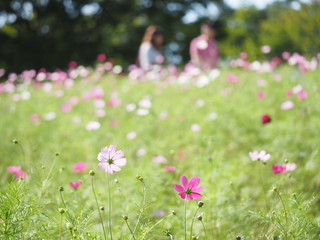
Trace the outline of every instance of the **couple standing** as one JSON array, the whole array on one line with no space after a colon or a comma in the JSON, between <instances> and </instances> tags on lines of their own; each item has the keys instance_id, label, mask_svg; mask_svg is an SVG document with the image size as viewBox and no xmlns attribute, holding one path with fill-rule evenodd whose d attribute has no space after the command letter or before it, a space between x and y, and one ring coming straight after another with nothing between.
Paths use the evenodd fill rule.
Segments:
<instances>
[{"instance_id":1,"label":"couple standing","mask_svg":"<svg viewBox=\"0 0 320 240\"><path fill-rule=\"evenodd\" d=\"M197 37L192 40L190 46L190 50L191 64L203 70L209 70L217 67L218 60L219 56L219 49L216 41L215 40L216 32L215 23L212 21L206 21L201 24L201 35ZM161 52L161 47L163 43L164 37L162 31L158 27L154 26L149 26L146 30L140 47L137 61L137 65L145 71L152 70L153 65L160 65L164 62L164 57Z\"/></svg>"}]
</instances>

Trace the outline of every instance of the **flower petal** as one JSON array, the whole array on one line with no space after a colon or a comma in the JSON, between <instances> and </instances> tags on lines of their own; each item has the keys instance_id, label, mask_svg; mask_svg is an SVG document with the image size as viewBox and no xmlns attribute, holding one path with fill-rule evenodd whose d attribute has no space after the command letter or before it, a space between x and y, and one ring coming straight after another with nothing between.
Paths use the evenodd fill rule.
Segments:
<instances>
[{"instance_id":1,"label":"flower petal","mask_svg":"<svg viewBox=\"0 0 320 240\"><path fill-rule=\"evenodd\" d=\"M199 199L203 197L201 194L197 193L191 193L192 197L196 199Z\"/></svg>"},{"instance_id":2,"label":"flower petal","mask_svg":"<svg viewBox=\"0 0 320 240\"><path fill-rule=\"evenodd\" d=\"M120 169L117 165L114 164L111 164L110 167L113 171L121 171L121 167Z\"/></svg>"},{"instance_id":3,"label":"flower petal","mask_svg":"<svg viewBox=\"0 0 320 240\"><path fill-rule=\"evenodd\" d=\"M187 196L187 200L193 200L193 195L192 194L188 194Z\"/></svg>"},{"instance_id":4,"label":"flower petal","mask_svg":"<svg viewBox=\"0 0 320 240\"><path fill-rule=\"evenodd\" d=\"M111 168L109 164L108 164L105 171L110 174L113 174L113 170Z\"/></svg>"},{"instance_id":5,"label":"flower petal","mask_svg":"<svg viewBox=\"0 0 320 240\"><path fill-rule=\"evenodd\" d=\"M116 160L122 158L124 156L124 152L121 150L120 150L116 152L115 153L112 157L113 160Z\"/></svg>"},{"instance_id":6,"label":"flower petal","mask_svg":"<svg viewBox=\"0 0 320 240\"><path fill-rule=\"evenodd\" d=\"M107 160L105 154L104 155L101 151L101 153L99 153L97 158L98 160L103 162Z\"/></svg>"},{"instance_id":7,"label":"flower petal","mask_svg":"<svg viewBox=\"0 0 320 240\"><path fill-rule=\"evenodd\" d=\"M116 151L116 146L112 145L110 145L108 151L108 157L109 159L113 159L113 157Z\"/></svg>"},{"instance_id":8,"label":"flower petal","mask_svg":"<svg viewBox=\"0 0 320 240\"><path fill-rule=\"evenodd\" d=\"M102 170L106 170L108 163L99 163L98 165Z\"/></svg>"},{"instance_id":9,"label":"flower petal","mask_svg":"<svg viewBox=\"0 0 320 240\"><path fill-rule=\"evenodd\" d=\"M191 189L192 191L192 193L197 193L201 191L202 191L203 187L197 186L199 187L195 187Z\"/></svg>"},{"instance_id":10,"label":"flower petal","mask_svg":"<svg viewBox=\"0 0 320 240\"><path fill-rule=\"evenodd\" d=\"M122 166L126 165L126 158L122 158L114 160L114 164L118 166Z\"/></svg>"},{"instance_id":11,"label":"flower petal","mask_svg":"<svg viewBox=\"0 0 320 240\"><path fill-rule=\"evenodd\" d=\"M179 194L182 199L185 199L187 195L185 192L180 192Z\"/></svg>"},{"instance_id":12,"label":"flower petal","mask_svg":"<svg viewBox=\"0 0 320 240\"><path fill-rule=\"evenodd\" d=\"M186 176L182 176L180 179L181 184L182 184L185 189L188 188L188 180Z\"/></svg>"},{"instance_id":13,"label":"flower petal","mask_svg":"<svg viewBox=\"0 0 320 240\"><path fill-rule=\"evenodd\" d=\"M179 192L184 192L185 190L182 186L175 184L175 190Z\"/></svg>"},{"instance_id":14,"label":"flower petal","mask_svg":"<svg viewBox=\"0 0 320 240\"><path fill-rule=\"evenodd\" d=\"M191 188L198 186L200 182L200 179L198 177L194 176L193 176L190 181L189 186Z\"/></svg>"}]
</instances>

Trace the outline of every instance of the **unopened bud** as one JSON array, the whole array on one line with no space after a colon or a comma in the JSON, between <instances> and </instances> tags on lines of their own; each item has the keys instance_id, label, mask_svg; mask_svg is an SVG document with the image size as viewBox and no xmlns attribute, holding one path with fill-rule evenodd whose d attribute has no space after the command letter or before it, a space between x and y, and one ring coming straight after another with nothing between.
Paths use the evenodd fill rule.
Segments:
<instances>
[{"instance_id":1,"label":"unopened bud","mask_svg":"<svg viewBox=\"0 0 320 240\"><path fill-rule=\"evenodd\" d=\"M69 230L72 230L73 229L73 225L71 223L67 222L66 224L66 228Z\"/></svg>"},{"instance_id":2,"label":"unopened bud","mask_svg":"<svg viewBox=\"0 0 320 240\"><path fill-rule=\"evenodd\" d=\"M128 220L128 216L127 215L123 215L123 218L126 222Z\"/></svg>"},{"instance_id":3,"label":"unopened bud","mask_svg":"<svg viewBox=\"0 0 320 240\"><path fill-rule=\"evenodd\" d=\"M242 237L241 236L237 236L236 239L237 240L242 240Z\"/></svg>"},{"instance_id":4,"label":"unopened bud","mask_svg":"<svg viewBox=\"0 0 320 240\"><path fill-rule=\"evenodd\" d=\"M95 174L96 173L92 170L90 170L89 173L90 176L94 176Z\"/></svg>"},{"instance_id":5,"label":"unopened bud","mask_svg":"<svg viewBox=\"0 0 320 240\"><path fill-rule=\"evenodd\" d=\"M62 186L58 186L60 187L58 188L60 192L64 191L64 188Z\"/></svg>"},{"instance_id":6,"label":"unopened bud","mask_svg":"<svg viewBox=\"0 0 320 240\"><path fill-rule=\"evenodd\" d=\"M199 201L198 203L198 207L203 207L204 203L205 202Z\"/></svg>"},{"instance_id":7,"label":"unopened bud","mask_svg":"<svg viewBox=\"0 0 320 240\"><path fill-rule=\"evenodd\" d=\"M192 236L192 240L196 240L200 237L197 236Z\"/></svg>"},{"instance_id":8,"label":"unopened bud","mask_svg":"<svg viewBox=\"0 0 320 240\"><path fill-rule=\"evenodd\" d=\"M61 153L57 152L56 151L55 156L59 156L60 154Z\"/></svg>"},{"instance_id":9,"label":"unopened bud","mask_svg":"<svg viewBox=\"0 0 320 240\"><path fill-rule=\"evenodd\" d=\"M104 211L105 208L103 207L105 206L101 206L100 209L102 211Z\"/></svg>"},{"instance_id":10,"label":"unopened bud","mask_svg":"<svg viewBox=\"0 0 320 240\"><path fill-rule=\"evenodd\" d=\"M65 214L65 209L63 208L59 208L59 213L63 214L64 212Z\"/></svg>"},{"instance_id":11,"label":"unopened bud","mask_svg":"<svg viewBox=\"0 0 320 240\"><path fill-rule=\"evenodd\" d=\"M176 211L174 210L172 210L172 214L175 215L176 215Z\"/></svg>"},{"instance_id":12,"label":"unopened bud","mask_svg":"<svg viewBox=\"0 0 320 240\"><path fill-rule=\"evenodd\" d=\"M202 221L203 217L202 215L198 215L197 218L199 221Z\"/></svg>"},{"instance_id":13,"label":"unopened bud","mask_svg":"<svg viewBox=\"0 0 320 240\"><path fill-rule=\"evenodd\" d=\"M14 144L18 144L18 140L17 139L13 139L12 141Z\"/></svg>"},{"instance_id":14,"label":"unopened bud","mask_svg":"<svg viewBox=\"0 0 320 240\"><path fill-rule=\"evenodd\" d=\"M138 175L136 177L137 180L141 181L145 180L144 179L142 176Z\"/></svg>"}]
</instances>

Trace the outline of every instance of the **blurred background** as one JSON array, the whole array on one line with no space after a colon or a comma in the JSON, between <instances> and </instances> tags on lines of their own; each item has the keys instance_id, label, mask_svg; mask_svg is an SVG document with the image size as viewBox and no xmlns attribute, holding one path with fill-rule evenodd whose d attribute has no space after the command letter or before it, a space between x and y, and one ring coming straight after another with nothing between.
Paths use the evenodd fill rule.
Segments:
<instances>
[{"instance_id":1,"label":"blurred background","mask_svg":"<svg viewBox=\"0 0 320 240\"><path fill-rule=\"evenodd\" d=\"M218 21L218 39L222 58L238 57L240 52L248 52L249 59L263 59L267 56L261 52L261 45L269 45L273 51L268 56L281 56L283 51L296 52L308 56L314 56L320 52L320 0L305 0L297 1L285 0L281 1L267 0L256 1L252 0L243 1L239 0L218 0L214 1L204 0L193 1L189 0L31 0L27 1L19 0L0 0L0 68L4 68L9 72L17 72L27 69L34 69L45 68L50 71L59 68L64 69L72 59L80 64L91 65L95 63L97 54L104 53L109 58L113 58L117 64L127 66L134 63L144 30L149 24L155 24L163 28L165 36L165 45L163 49L168 64L184 65L189 59L189 44L191 39L199 35L200 22L207 18Z\"/></svg>"}]
</instances>

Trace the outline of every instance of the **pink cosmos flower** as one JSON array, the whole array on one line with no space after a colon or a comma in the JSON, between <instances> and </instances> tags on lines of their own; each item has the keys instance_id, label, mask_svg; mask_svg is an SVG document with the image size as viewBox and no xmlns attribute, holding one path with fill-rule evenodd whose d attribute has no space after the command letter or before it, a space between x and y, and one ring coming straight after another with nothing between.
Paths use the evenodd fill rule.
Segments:
<instances>
[{"instance_id":1,"label":"pink cosmos flower","mask_svg":"<svg viewBox=\"0 0 320 240\"><path fill-rule=\"evenodd\" d=\"M233 74L229 74L227 77L228 81L231 83L237 83L238 81L238 80L237 76Z\"/></svg>"},{"instance_id":2,"label":"pink cosmos flower","mask_svg":"<svg viewBox=\"0 0 320 240\"><path fill-rule=\"evenodd\" d=\"M272 169L275 175L276 174L282 173L286 172L286 166L282 165L272 165Z\"/></svg>"},{"instance_id":3,"label":"pink cosmos flower","mask_svg":"<svg viewBox=\"0 0 320 240\"><path fill-rule=\"evenodd\" d=\"M182 176L180 179L182 186L180 185L175 184L175 190L178 191L181 198L189 200L198 199L202 198L202 195L198 192L202 191L202 187L199 187L200 179L195 176L192 177L189 183L186 176Z\"/></svg>"},{"instance_id":4,"label":"pink cosmos flower","mask_svg":"<svg viewBox=\"0 0 320 240\"><path fill-rule=\"evenodd\" d=\"M28 177L28 175L23 171L18 171L14 173L16 178L23 178L23 179Z\"/></svg>"},{"instance_id":5,"label":"pink cosmos flower","mask_svg":"<svg viewBox=\"0 0 320 240\"><path fill-rule=\"evenodd\" d=\"M7 171L13 173L15 173L21 171L21 166L9 166L8 168L7 166Z\"/></svg>"},{"instance_id":6,"label":"pink cosmos flower","mask_svg":"<svg viewBox=\"0 0 320 240\"><path fill-rule=\"evenodd\" d=\"M32 114L30 117L30 119L34 122L40 122L41 118L38 114Z\"/></svg>"},{"instance_id":7,"label":"pink cosmos flower","mask_svg":"<svg viewBox=\"0 0 320 240\"><path fill-rule=\"evenodd\" d=\"M169 172L177 170L176 169L176 167L174 166L165 166L164 169Z\"/></svg>"},{"instance_id":8,"label":"pink cosmos flower","mask_svg":"<svg viewBox=\"0 0 320 240\"><path fill-rule=\"evenodd\" d=\"M78 65L79 64L75 61L71 61L68 63L68 67L72 69L76 68Z\"/></svg>"},{"instance_id":9,"label":"pink cosmos flower","mask_svg":"<svg viewBox=\"0 0 320 240\"><path fill-rule=\"evenodd\" d=\"M267 124L271 122L271 117L267 114L265 114L261 116L261 121L263 124Z\"/></svg>"},{"instance_id":10,"label":"pink cosmos flower","mask_svg":"<svg viewBox=\"0 0 320 240\"><path fill-rule=\"evenodd\" d=\"M81 186L80 182L70 182L69 184L71 188L75 188L76 189L80 187Z\"/></svg>"},{"instance_id":11,"label":"pink cosmos flower","mask_svg":"<svg viewBox=\"0 0 320 240\"><path fill-rule=\"evenodd\" d=\"M107 173L111 174L114 172L120 171L122 169L119 167L126 165L126 158L123 158L124 154L124 152L120 150L118 151L116 151L116 146L112 145L108 146L110 147L106 147L102 149L97 158L100 162L98 165L101 169L105 170Z\"/></svg>"},{"instance_id":12,"label":"pink cosmos flower","mask_svg":"<svg viewBox=\"0 0 320 240\"><path fill-rule=\"evenodd\" d=\"M260 161L265 162L269 160L271 156L271 155L266 152L266 151L263 150L259 152L257 151L249 152L249 156L251 157L252 161Z\"/></svg>"},{"instance_id":13,"label":"pink cosmos flower","mask_svg":"<svg viewBox=\"0 0 320 240\"><path fill-rule=\"evenodd\" d=\"M286 93L287 98L288 97L292 97L293 95L293 91L292 90L288 90Z\"/></svg>"},{"instance_id":14,"label":"pink cosmos flower","mask_svg":"<svg viewBox=\"0 0 320 240\"><path fill-rule=\"evenodd\" d=\"M265 93L263 91L259 91L257 96L259 100L260 98L261 100L265 98Z\"/></svg>"},{"instance_id":15,"label":"pink cosmos flower","mask_svg":"<svg viewBox=\"0 0 320 240\"><path fill-rule=\"evenodd\" d=\"M286 165L285 163L286 171L286 172L293 171L297 168L297 165L294 163L287 163Z\"/></svg>"},{"instance_id":16,"label":"pink cosmos flower","mask_svg":"<svg viewBox=\"0 0 320 240\"><path fill-rule=\"evenodd\" d=\"M107 61L106 60L106 55L104 54L100 54L97 56L97 60L101 62Z\"/></svg>"},{"instance_id":17,"label":"pink cosmos flower","mask_svg":"<svg viewBox=\"0 0 320 240\"><path fill-rule=\"evenodd\" d=\"M249 55L245 52L241 52L239 55L241 59L246 59L248 56Z\"/></svg>"},{"instance_id":18,"label":"pink cosmos flower","mask_svg":"<svg viewBox=\"0 0 320 240\"><path fill-rule=\"evenodd\" d=\"M263 53L265 53L266 54L271 52L271 47L269 45L265 45L261 47L262 54Z\"/></svg>"},{"instance_id":19,"label":"pink cosmos flower","mask_svg":"<svg viewBox=\"0 0 320 240\"><path fill-rule=\"evenodd\" d=\"M73 167L73 172L78 172L85 171L87 168L88 167L86 163L82 162L77 162Z\"/></svg>"},{"instance_id":20,"label":"pink cosmos flower","mask_svg":"<svg viewBox=\"0 0 320 240\"><path fill-rule=\"evenodd\" d=\"M301 100L306 99L308 96L307 92L305 90L301 90L298 94L298 99Z\"/></svg>"}]
</instances>

